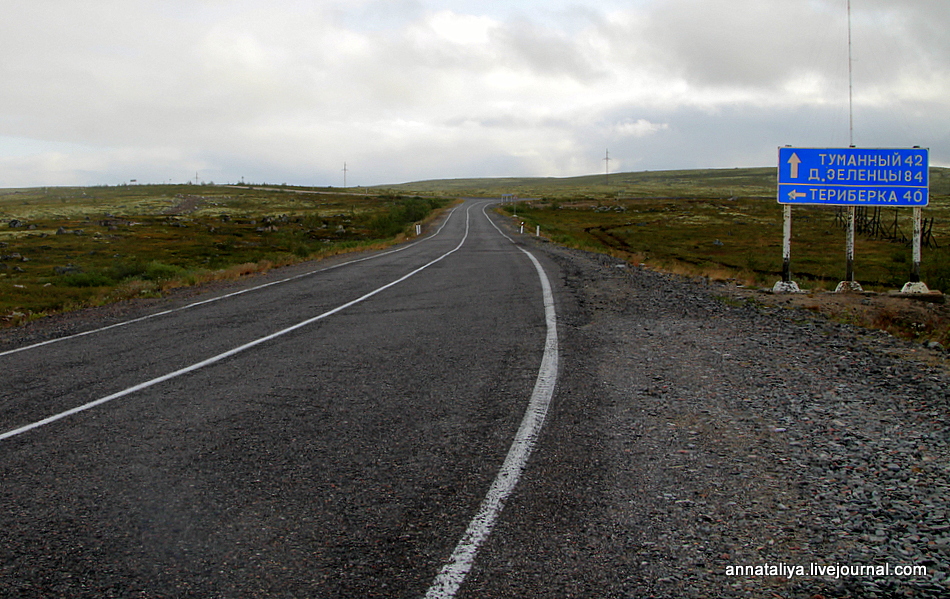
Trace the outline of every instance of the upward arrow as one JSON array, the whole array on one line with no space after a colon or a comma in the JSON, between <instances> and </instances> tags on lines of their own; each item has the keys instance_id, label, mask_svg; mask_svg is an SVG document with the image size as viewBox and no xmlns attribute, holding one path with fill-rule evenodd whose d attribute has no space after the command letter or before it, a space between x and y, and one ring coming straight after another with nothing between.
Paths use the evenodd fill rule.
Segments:
<instances>
[{"instance_id":1,"label":"upward arrow","mask_svg":"<svg viewBox=\"0 0 950 599\"><path fill-rule=\"evenodd\" d=\"M791 178L798 178L798 172L801 161L797 154L793 153L789 159L788 162L791 168Z\"/></svg>"}]
</instances>

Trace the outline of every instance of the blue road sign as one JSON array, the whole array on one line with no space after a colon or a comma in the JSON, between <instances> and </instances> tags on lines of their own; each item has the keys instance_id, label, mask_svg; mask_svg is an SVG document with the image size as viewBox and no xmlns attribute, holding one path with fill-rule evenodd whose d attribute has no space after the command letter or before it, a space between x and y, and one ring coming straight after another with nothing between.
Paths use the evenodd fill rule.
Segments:
<instances>
[{"instance_id":1,"label":"blue road sign","mask_svg":"<svg viewBox=\"0 0 950 599\"><path fill-rule=\"evenodd\" d=\"M833 148L801 148L781 147L779 151L778 178L778 203L793 204L867 206L926 206L929 200L929 150L919 148L903 149Z\"/></svg>"}]
</instances>

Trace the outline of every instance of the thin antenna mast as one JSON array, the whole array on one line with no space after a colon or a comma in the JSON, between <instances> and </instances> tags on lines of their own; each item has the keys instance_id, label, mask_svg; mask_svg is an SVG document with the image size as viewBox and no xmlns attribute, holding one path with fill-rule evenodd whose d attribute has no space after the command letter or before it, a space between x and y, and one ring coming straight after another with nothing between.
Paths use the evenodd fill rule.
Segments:
<instances>
[{"instance_id":1,"label":"thin antenna mast","mask_svg":"<svg viewBox=\"0 0 950 599\"><path fill-rule=\"evenodd\" d=\"M348 171L346 162L344 162L343 174L344 178L344 186L342 187L346 188L347 186L347 179L346 181L347 171Z\"/></svg>"},{"instance_id":2,"label":"thin antenna mast","mask_svg":"<svg viewBox=\"0 0 950 599\"><path fill-rule=\"evenodd\" d=\"M609 163L610 159L609 154L609 149L607 149L604 160L606 164L605 171L605 181L606 185L609 185Z\"/></svg>"},{"instance_id":3,"label":"thin antenna mast","mask_svg":"<svg viewBox=\"0 0 950 599\"><path fill-rule=\"evenodd\" d=\"M851 23L851 1L848 0L847 4L848 18L848 59L849 81L849 146L854 148L853 129L853 83L852 50Z\"/></svg>"}]
</instances>

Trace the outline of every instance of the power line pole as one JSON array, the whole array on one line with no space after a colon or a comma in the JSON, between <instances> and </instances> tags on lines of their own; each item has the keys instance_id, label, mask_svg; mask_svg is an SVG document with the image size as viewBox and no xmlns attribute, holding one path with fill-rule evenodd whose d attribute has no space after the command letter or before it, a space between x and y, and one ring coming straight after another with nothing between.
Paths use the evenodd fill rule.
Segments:
<instances>
[{"instance_id":1,"label":"power line pole","mask_svg":"<svg viewBox=\"0 0 950 599\"><path fill-rule=\"evenodd\" d=\"M851 2L848 0L847 4L848 20L848 54L849 88L849 146L854 148L853 127L853 71L852 48L851 25Z\"/></svg>"},{"instance_id":2,"label":"power line pole","mask_svg":"<svg viewBox=\"0 0 950 599\"><path fill-rule=\"evenodd\" d=\"M606 185L609 185L609 163L610 159L609 154L609 149L607 149L604 160L606 164L605 171L605 181Z\"/></svg>"}]
</instances>

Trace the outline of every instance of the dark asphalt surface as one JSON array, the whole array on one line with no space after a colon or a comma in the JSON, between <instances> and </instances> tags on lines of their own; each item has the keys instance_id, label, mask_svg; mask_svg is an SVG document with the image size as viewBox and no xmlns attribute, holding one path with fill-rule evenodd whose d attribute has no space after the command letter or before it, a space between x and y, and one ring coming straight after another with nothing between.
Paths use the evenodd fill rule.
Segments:
<instances>
[{"instance_id":1,"label":"dark asphalt surface","mask_svg":"<svg viewBox=\"0 0 950 599\"><path fill-rule=\"evenodd\" d=\"M467 239L457 251L402 282L340 312L218 362L0 442L0 597L420 597L465 530L508 451L537 377L546 332L539 277L529 259L487 221L480 202L469 201L454 211L439 234L395 252L241 295L102 332L1 356L0 433L16 428L194 364L316 316L388 284L457 247L469 226ZM304 265L268 275L272 280L333 263ZM557 266L538 255L557 289Z\"/></svg>"}]
</instances>

